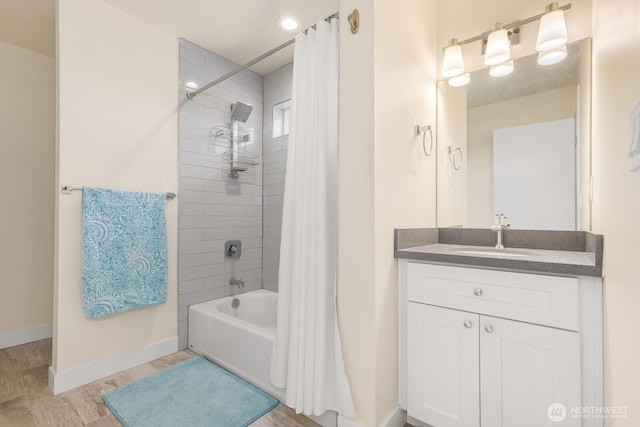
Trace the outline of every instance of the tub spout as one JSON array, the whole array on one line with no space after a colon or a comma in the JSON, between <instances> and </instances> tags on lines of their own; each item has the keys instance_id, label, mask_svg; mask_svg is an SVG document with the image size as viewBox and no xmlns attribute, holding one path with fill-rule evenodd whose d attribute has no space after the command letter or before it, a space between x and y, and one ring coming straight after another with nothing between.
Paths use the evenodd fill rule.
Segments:
<instances>
[{"instance_id":1,"label":"tub spout","mask_svg":"<svg viewBox=\"0 0 640 427\"><path fill-rule=\"evenodd\" d=\"M244 281L239 279L231 278L229 281L229 285L232 286L237 285L240 289L244 288Z\"/></svg>"}]
</instances>

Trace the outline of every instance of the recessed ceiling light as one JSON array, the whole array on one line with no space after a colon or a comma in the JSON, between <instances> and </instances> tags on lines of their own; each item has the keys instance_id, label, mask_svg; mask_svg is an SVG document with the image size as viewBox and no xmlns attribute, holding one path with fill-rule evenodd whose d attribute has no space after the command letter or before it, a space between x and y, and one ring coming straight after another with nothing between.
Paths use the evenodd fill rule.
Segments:
<instances>
[{"instance_id":1,"label":"recessed ceiling light","mask_svg":"<svg viewBox=\"0 0 640 427\"><path fill-rule=\"evenodd\" d=\"M194 90L198 88L198 84L192 81L190 81L186 83L185 86L190 89L194 89Z\"/></svg>"},{"instance_id":2,"label":"recessed ceiling light","mask_svg":"<svg viewBox=\"0 0 640 427\"><path fill-rule=\"evenodd\" d=\"M290 32L296 31L300 27L301 23L299 19L294 16L289 15L285 16L278 17L277 23L279 28L285 31Z\"/></svg>"}]
</instances>

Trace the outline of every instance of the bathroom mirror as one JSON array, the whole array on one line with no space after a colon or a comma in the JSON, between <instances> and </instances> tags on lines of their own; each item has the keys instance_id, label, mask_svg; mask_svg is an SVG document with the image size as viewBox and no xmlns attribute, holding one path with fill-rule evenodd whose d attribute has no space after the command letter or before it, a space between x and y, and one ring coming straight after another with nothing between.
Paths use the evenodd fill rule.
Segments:
<instances>
[{"instance_id":1,"label":"bathroom mirror","mask_svg":"<svg viewBox=\"0 0 640 427\"><path fill-rule=\"evenodd\" d=\"M451 87L445 79L437 83L437 223L439 227L457 226L486 228L493 224L497 213L506 214L513 229L590 230L590 182L591 38L567 44L568 57L556 64L545 66L537 64L538 53L514 60L515 70L505 77L490 77L488 67L471 72L471 82L465 87Z\"/></svg>"}]
</instances>

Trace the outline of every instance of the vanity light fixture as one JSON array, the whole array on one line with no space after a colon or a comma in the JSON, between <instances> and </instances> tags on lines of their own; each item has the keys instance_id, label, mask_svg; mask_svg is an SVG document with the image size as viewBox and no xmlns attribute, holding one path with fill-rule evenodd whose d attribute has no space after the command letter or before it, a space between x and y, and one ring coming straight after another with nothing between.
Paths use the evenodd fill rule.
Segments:
<instances>
[{"instance_id":1,"label":"vanity light fixture","mask_svg":"<svg viewBox=\"0 0 640 427\"><path fill-rule=\"evenodd\" d=\"M564 12L572 7L570 3L559 7L557 1L546 5L545 12L525 19L506 24L497 23L490 32L486 32L462 41L453 38L444 49L443 61L441 74L443 78L447 78L451 86L457 87L466 85L470 80L470 73L464 73L464 61L461 47L472 42L481 41L484 55L484 64L490 66L490 74L495 77L508 75L514 70L511 58L510 45L519 43L520 27L536 21L540 21L538 34L536 42L536 48L539 52L538 64L549 65L562 61L566 56L566 44L568 40Z\"/></svg>"},{"instance_id":2,"label":"vanity light fixture","mask_svg":"<svg viewBox=\"0 0 640 427\"><path fill-rule=\"evenodd\" d=\"M470 81L470 74L468 71L467 73L461 74L457 76L452 77L448 79L448 84L453 87L461 87L467 85Z\"/></svg>"},{"instance_id":3,"label":"vanity light fixture","mask_svg":"<svg viewBox=\"0 0 640 427\"><path fill-rule=\"evenodd\" d=\"M555 49L566 44L568 40L567 31L564 14L564 10L560 9L557 2L552 2L546 6L545 13L540 19L539 29L537 37L536 48L539 51L546 51Z\"/></svg>"},{"instance_id":4,"label":"vanity light fixture","mask_svg":"<svg viewBox=\"0 0 640 427\"><path fill-rule=\"evenodd\" d=\"M484 65L493 65L500 64L510 59L511 54L508 33L503 23L497 23L488 37L484 60Z\"/></svg>"},{"instance_id":5,"label":"vanity light fixture","mask_svg":"<svg viewBox=\"0 0 640 427\"><path fill-rule=\"evenodd\" d=\"M490 66L489 73L492 77L502 77L508 75L514 71L514 60L510 60L499 64Z\"/></svg>"},{"instance_id":6,"label":"vanity light fixture","mask_svg":"<svg viewBox=\"0 0 640 427\"><path fill-rule=\"evenodd\" d=\"M538 64L547 66L555 64L560 62L567 57L567 49L566 44L558 48L546 51L539 52L537 62Z\"/></svg>"},{"instance_id":7,"label":"vanity light fixture","mask_svg":"<svg viewBox=\"0 0 640 427\"><path fill-rule=\"evenodd\" d=\"M300 28L301 22L297 17L290 15L286 15L278 18L277 22L278 28L284 31L289 32L293 32Z\"/></svg>"},{"instance_id":8,"label":"vanity light fixture","mask_svg":"<svg viewBox=\"0 0 640 427\"><path fill-rule=\"evenodd\" d=\"M448 46L444 50L444 54L441 73L443 77L448 78L456 76L464 73L464 66L461 46L457 39L453 38L449 42Z\"/></svg>"}]
</instances>

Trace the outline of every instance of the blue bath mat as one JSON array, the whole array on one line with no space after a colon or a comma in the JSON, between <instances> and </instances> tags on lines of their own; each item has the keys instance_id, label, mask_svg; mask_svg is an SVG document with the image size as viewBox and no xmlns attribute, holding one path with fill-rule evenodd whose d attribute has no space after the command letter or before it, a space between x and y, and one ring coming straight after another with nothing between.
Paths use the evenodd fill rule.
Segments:
<instances>
[{"instance_id":1,"label":"blue bath mat","mask_svg":"<svg viewBox=\"0 0 640 427\"><path fill-rule=\"evenodd\" d=\"M237 427L246 426L275 407L278 403L277 399L231 373L201 357L194 357L146 377L103 394L102 399L125 427L178 427L182 426L225 427Z\"/></svg>"}]
</instances>

